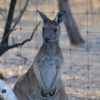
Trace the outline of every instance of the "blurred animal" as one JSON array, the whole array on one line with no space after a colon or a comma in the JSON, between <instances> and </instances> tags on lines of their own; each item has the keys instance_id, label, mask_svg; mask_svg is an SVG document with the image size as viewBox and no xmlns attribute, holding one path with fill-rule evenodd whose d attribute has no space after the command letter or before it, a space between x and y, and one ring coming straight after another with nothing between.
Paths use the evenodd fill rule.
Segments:
<instances>
[{"instance_id":1,"label":"blurred animal","mask_svg":"<svg viewBox=\"0 0 100 100\"><path fill-rule=\"evenodd\" d=\"M15 85L14 90L15 93L18 98L18 100L68 100L67 94L66 94L63 83L62 82L60 77L61 73L61 69L63 64L63 57L60 46L59 47L60 29L60 23L64 21L66 14L66 12L64 11L59 12L56 16L54 20L50 20L46 15L39 11L38 12L43 20L44 24L42 29L43 43L39 51L34 60L33 64L29 70L24 75L20 77Z\"/></svg>"},{"instance_id":2,"label":"blurred animal","mask_svg":"<svg viewBox=\"0 0 100 100\"><path fill-rule=\"evenodd\" d=\"M4 81L0 79L0 100L18 100L14 93L11 89Z\"/></svg>"}]
</instances>

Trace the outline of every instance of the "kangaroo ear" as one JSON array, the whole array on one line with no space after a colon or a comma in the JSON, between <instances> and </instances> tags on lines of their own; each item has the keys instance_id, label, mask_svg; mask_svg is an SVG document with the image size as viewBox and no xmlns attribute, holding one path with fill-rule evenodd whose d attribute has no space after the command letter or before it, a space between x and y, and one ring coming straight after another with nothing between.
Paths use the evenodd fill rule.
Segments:
<instances>
[{"instance_id":1,"label":"kangaroo ear","mask_svg":"<svg viewBox=\"0 0 100 100\"><path fill-rule=\"evenodd\" d=\"M61 11L56 15L55 19L54 19L57 24L59 24L64 21L64 20L66 16L66 11L64 10L62 11Z\"/></svg>"},{"instance_id":2,"label":"kangaroo ear","mask_svg":"<svg viewBox=\"0 0 100 100\"><path fill-rule=\"evenodd\" d=\"M42 19L44 23L48 20L50 19L44 14L37 9L37 11Z\"/></svg>"}]
</instances>

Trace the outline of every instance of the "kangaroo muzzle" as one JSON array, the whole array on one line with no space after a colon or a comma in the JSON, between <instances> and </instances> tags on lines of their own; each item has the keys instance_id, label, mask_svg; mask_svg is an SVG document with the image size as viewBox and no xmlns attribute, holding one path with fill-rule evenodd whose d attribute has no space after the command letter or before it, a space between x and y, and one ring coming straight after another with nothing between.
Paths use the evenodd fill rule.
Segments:
<instances>
[{"instance_id":1,"label":"kangaroo muzzle","mask_svg":"<svg viewBox=\"0 0 100 100\"><path fill-rule=\"evenodd\" d=\"M48 43L50 39L47 37L45 39L46 44L47 43Z\"/></svg>"}]
</instances>

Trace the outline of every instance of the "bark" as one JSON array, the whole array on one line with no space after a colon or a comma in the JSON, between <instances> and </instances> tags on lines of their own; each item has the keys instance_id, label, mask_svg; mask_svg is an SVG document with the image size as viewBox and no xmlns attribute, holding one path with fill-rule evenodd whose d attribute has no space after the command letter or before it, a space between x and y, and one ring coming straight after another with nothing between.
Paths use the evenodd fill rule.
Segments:
<instances>
[{"instance_id":1,"label":"bark","mask_svg":"<svg viewBox=\"0 0 100 100\"><path fill-rule=\"evenodd\" d=\"M4 32L3 34L3 38L1 44L5 44L8 45L9 34L12 22L15 8L16 2L18 0L11 0L10 6L7 19Z\"/></svg>"},{"instance_id":2,"label":"bark","mask_svg":"<svg viewBox=\"0 0 100 100\"><path fill-rule=\"evenodd\" d=\"M82 38L80 34L77 26L72 14L71 13L70 9L68 5L68 0L58 0L58 6L60 11L63 10L67 11L66 12L66 17L64 23L66 28L68 32L68 35L70 39L70 43L74 45L83 44L85 42L83 38Z\"/></svg>"}]
</instances>

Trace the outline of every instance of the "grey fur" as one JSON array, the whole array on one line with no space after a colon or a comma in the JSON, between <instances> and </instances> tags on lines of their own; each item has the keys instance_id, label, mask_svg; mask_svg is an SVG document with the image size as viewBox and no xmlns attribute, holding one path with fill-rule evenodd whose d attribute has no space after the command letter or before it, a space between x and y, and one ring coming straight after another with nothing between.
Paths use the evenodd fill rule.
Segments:
<instances>
[{"instance_id":1,"label":"grey fur","mask_svg":"<svg viewBox=\"0 0 100 100\"><path fill-rule=\"evenodd\" d=\"M63 65L63 57L60 46L59 45L60 28L58 24L53 20L49 20L44 24L45 32L44 30L42 34L43 38L43 43L36 56L34 60L33 64L29 70L28 70L26 74L25 74L19 79L14 88L14 91L18 98L18 100L68 100L68 98L64 88L64 86L60 78L62 65ZM49 38L49 39L48 43L46 43L45 38ZM56 33L54 30L52 30L56 28L57 29Z\"/></svg>"}]
</instances>

